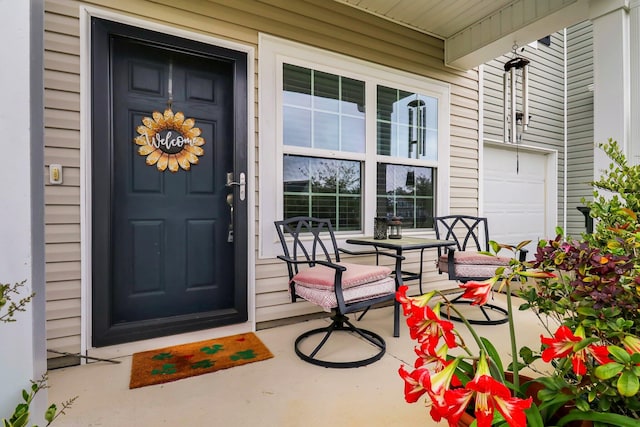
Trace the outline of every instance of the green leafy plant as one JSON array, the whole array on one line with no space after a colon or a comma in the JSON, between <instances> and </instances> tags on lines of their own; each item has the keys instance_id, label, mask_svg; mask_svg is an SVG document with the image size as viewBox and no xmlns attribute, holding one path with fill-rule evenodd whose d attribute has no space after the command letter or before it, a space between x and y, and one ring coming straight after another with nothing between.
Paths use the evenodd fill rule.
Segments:
<instances>
[{"instance_id":1,"label":"green leafy plant","mask_svg":"<svg viewBox=\"0 0 640 427\"><path fill-rule=\"evenodd\" d=\"M640 424L640 333L640 224L637 217L640 212L640 166L629 164L619 145L611 140L600 146L612 161L599 180L593 182L594 198L592 202L585 202L595 220L594 234L586 234L579 240L566 239L560 229L554 241L540 241L532 267L557 274L555 278L542 280L523 290L520 295L527 301L520 309L533 309L541 319L550 320L573 331L580 340L576 340L574 351L585 351L581 362L585 367L582 375L577 375L559 362L555 367L559 375L546 379L543 397L557 396L559 389L570 396L578 411L621 414ZM603 359L589 349L607 349Z\"/></svg>"},{"instance_id":2,"label":"green leafy plant","mask_svg":"<svg viewBox=\"0 0 640 427\"><path fill-rule=\"evenodd\" d=\"M12 295L19 295L21 287L25 285L26 281L23 281L12 285L0 283L0 322L4 323L15 322L15 314L18 312L24 312L29 302L31 301L35 294L33 293L25 297L23 297L16 302L12 300ZM1 312L7 310L3 313Z\"/></svg>"},{"instance_id":3,"label":"green leafy plant","mask_svg":"<svg viewBox=\"0 0 640 427\"><path fill-rule=\"evenodd\" d=\"M475 401L476 424L480 427L493 425L526 426L563 426L578 420L592 421L596 427L613 425L626 427L640 425L640 220L640 166L629 165L618 144L610 140L600 146L612 161L601 178L593 183L595 199L587 204L596 223L595 232L571 240L559 228L556 239L539 242L534 261L522 262L513 257L508 267L500 267L491 279L463 284L464 296L478 305L486 303L489 293L496 287L506 292L512 360L505 370L493 343L477 335L473 328L444 296L431 308L429 304L435 293L414 297L406 297L406 287L400 289L397 299L403 306L412 338L419 342L416 352L419 357L412 372L401 366L400 375L405 381L405 399L414 403L422 394L427 394L432 403L431 416L436 420L445 419L454 427L464 412ZM525 300L519 310L533 310L547 331L539 348L517 347L514 326L511 287L515 282L521 286L513 292ZM439 314L445 310L454 310L464 322L479 347L479 354L472 354L461 340L454 325ZM521 384L519 372L524 366L532 369L538 376ZM512 247L491 242L493 254L502 249L517 250L528 242ZM463 348L463 355L448 352L453 347ZM535 385L540 389L534 395L525 393ZM511 380L503 374L512 372Z\"/></svg>"},{"instance_id":4,"label":"green leafy plant","mask_svg":"<svg viewBox=\"0 0 640 427\"><path fill-rule=\"evenodd\" d=\"M15 301L11 299L20 294L20 289L25 285L26 281L13 284L4 284L0 283L0 323L10 323L16 321L15 317L16 313L26 311L26 307L31 301L36 294L32 293ZM31 380L31 386L29 390L22 390L22 397L23 401L16 406L12 415L8 418L2 418L2 427L26 427L31 415L30 411L33 400L37 393L47 388L47 377L46 373L37 381ZM46 426L50 425L71 406L77 397L62 403L62 407L58 410L57 404L51 404L45 412L44 418L47 423Z\"/></svg>"}]
</instances>

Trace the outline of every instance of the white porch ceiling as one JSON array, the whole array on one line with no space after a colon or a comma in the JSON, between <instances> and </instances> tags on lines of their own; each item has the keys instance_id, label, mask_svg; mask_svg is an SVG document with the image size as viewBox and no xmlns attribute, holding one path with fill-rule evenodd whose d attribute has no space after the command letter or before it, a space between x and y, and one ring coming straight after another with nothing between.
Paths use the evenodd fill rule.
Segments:
<instances>
[{"instance_id":1,"label":"white porch ceiling","mask_svg":"<svg viewBox=\"0 0 640 427\"><path fill-rule=\"evenodd\" d=\"M336 1L441 39L445 41L445 64L454 68L469 69L510 51L513 45L523 46L556 31L587 19L589 11L589 0L334 0Z\"/></svg>"}]
</instances>

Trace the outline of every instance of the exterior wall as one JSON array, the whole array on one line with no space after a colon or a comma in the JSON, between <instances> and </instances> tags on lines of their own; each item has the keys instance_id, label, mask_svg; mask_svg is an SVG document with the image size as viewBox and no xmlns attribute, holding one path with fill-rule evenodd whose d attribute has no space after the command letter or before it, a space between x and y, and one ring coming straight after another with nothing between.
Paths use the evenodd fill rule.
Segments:
<instances>
[{"instance_id":1,"label":"exterior wall","mask_svg":"<svg viewBox=\"0 0 640 427\"><path fill-rule=\"evenodd\" d=\"M558 202L558 224L562 224L564 205L564 186L563 182L564 168L564 76L563 61L564 38L562 32L551 34L551 43L549 47L538 43L537 49L526 45L522 56L530 59L529 72L529 101L531 120L528 131L523 134L521 145L557 150L558 154ZM508 53L484 65L484 140L503 142L503 64L514 56Z\"/></svg>"},{"instance_id":2,"label":"exterior wall","mask_svg":"<svg viewBox=\"0 0 640 427\"><path fill-rule=\"evenodd\" d=\"M34 292L34 297L23 312L15 312L14 322L6 323L0 321L0 367L0 415L8 417L22 400L21 390L30 388L30 380L39 380L46 370L45 325L44 241L43 210L44 186L42 182L43 146L42 87L42 2L37 0L14 2L10 0L0 0L0 7L6 20L0 29L0 37L11 42L0 45L0 53L3 58L11 58L11 66L0 67L0 90L4 96L0 107L0 126L3 136L0 143L5 163L0 170L0 178L4 184L0 192L0 243L0 283L11 285L25 281L19 293L9 295L14 303ZM47 389L37 394L30 407L34 422L41 424L44 420L40 418L47 406ZM3 306L1 315L5 315L9 306Z\"/></svg>"},{"instance_id":3,"label":"exterior wall","mask_svg":"<svg viewBox=\"0 0 640 427\"><path fill-rule=\"evenodd\" d=\"M168 0L95 0L82 3L114 12L228 40L254 47L257 56L258 33L262 32L440 80L451 84L451 190L451 211L457 213L476 213L478 208L478 74L476 70L461 72L443 67L443 41L362 13L348 6L323 0L272 0L268 1L238 0L231 2L222 0L177 2ZM64 184L60 186L46 186L47 324L48 348L75 353L81 349L81 250L80 215L81 208L80 155L80 45L79 0L46 0L45 31L45 145L45 164L60 163L64 168ZM270 259L257 261L255 266L256 319L258 323L314 312L317 308L305 303L291 304L288 297L286 271L282 262ZM441 287L445 281L434 271L435 252L425 256L426 279ZM407 264L408 269L416 266L418 253ZM256 175L250 182L256 190L259 182ZM256 143L254 158L258 159L259 148ZM259 128L255 117L256 141Z\"/></svg>"},{"instance_id":4,"label":"exterior wall","mask_svg":"<svg viewBox=\"0 0 640 427\"><path fill-rule=\"evenodd\" d=\"M592 24L588 21L567 29L567 93L568 99L567 110L568 162L567 191L567 221L566 232L570 235L577 236L586 231L584 215L577 210L578 206L583 206L582 198L592 199L592 189L589 183L593 178L594 131L593 126L594 115L593 100L593 45Z\"/></svg>"}]
</instances>

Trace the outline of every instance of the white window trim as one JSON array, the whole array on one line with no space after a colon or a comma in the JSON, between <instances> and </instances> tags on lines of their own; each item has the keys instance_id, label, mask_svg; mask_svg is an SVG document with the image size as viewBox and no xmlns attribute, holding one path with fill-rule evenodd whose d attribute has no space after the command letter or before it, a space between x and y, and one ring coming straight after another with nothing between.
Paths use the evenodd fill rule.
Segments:
<instances>
[{"instance_id":1,"label":"white window trim","mask_svg":"<svg viewBox=\"0 0 640 427\"><path fill-rule=\"evenodd\" d=\"M261 33L259 39L259 217L259 258L273 258L282 252L273 222L283 216L282 168L281 159L283 154L281 117L282 95L282 63L286 62L326 72L369 82L373 80L378 84L432 96L438 97L438 162L432 162L404 159L402 163L437 167L436 184L436 215L446 215L449 209L450 187L450 85L446 83L302 44ZM365 179L363 189L364 212L372 212L363 218L364 236L373 234L373 219L376 211L375 200L376 189L374 179ZM389 156L379 156L372 150L366 150L364 172L368 176L375 175L376 161L389 161ZM365 138L367 142L375 140L376 122L370 119L366 124ZM375 99L376 84L365 84L367 104ZM339 244L350 237L363 236L362 232L339 234ZM412 235L434 236L433 232L407 232Z\"/></svg>"}]
</instances>

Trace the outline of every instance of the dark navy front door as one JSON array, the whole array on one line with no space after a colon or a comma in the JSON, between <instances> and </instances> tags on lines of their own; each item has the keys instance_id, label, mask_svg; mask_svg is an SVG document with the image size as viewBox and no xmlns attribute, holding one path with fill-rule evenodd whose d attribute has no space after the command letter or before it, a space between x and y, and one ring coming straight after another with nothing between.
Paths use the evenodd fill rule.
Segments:
<instances>
[{"instance_id":1,"label":"dark navy front door","mask_svg":"<svg viewBox=\"0 0 640 427\"><path fill-rule=\"evenodd\" d=\"M96 346L105 345L241 322L247 319L246 290L246 202L239 201L237 188L226 186L228 173L239 174L245 166L242 162L246 153L246 55L96 19L93 23L93 139L92 143L93 209L93 341Z\"/></svg>"}]
</instances>

